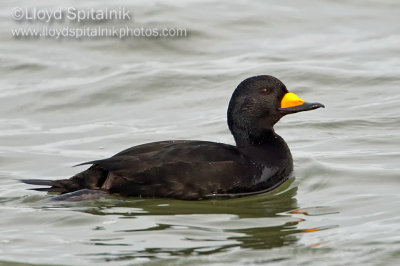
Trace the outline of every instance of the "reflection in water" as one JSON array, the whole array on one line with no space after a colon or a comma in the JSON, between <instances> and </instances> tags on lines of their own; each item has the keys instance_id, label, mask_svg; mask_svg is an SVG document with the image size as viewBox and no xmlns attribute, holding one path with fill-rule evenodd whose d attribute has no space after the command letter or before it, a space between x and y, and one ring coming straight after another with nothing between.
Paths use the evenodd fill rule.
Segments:
<instances>
[{"instance_id":1,"label":"reflection in water","mask_svg":"<svg viewBox=\"0 0 400 266\"><path fill-rule=\"evenodd\" d=\"M183 255L204 255L217 253L237 247L249 249L267 249L294 244L297 240L299 231L296 225L303 220L293 217L290 212L298 208L296 198L297 187L291 185L295 178L291 178L282 186L273 192L255 196L228 200L204 201L183 201L167 199L124 199L113 197L105 201L97 201L89 208L74 206L75 210L96 215L119 217L114 224L94 228L94 230L113 230L113 234L123 237L101 238L90 239L89 244L111 246L129 246L131 250L116 253L106 252L90 254L86 254L109 261L129 260L136 257L155 258Z\"/></svg>"},{"instance_id":2,"label":"reflection in water","mask_svg":"<svg viewBox=\"0 0 400 266\"><path fill-rule=\"evenodd\" d=\"M46 231L46 236L60 235L60 227L76 225L75 229L82 233L82 237L73 237L78 244L75 254L93 261L100 262L108 261L116 263L120 261L133 261L154 259L177 258L183 255L215 255L229 253L237 249L250 251L267 250L272 248L294 246L299 240L302 233L318 231L325 228L310 228L304 226L308 223L298 224L306 220L299 218L334 213L327 207L300 208L296 201L297 188L292 177L280 187L272 192L248 197L224 200L186 201L169 199L133 198L124 198L113 195L96 200L87 200L75 202L60 202L52 200L53 195L39 196L35 195L21 198L7 199L8 204L24 204L42 213L40 220L50 224ZM59 219L53 215L65 212L65 218ZM68 239L68 235L63 238Z\"/></svg>"},{"instance_id":3,"label":"reflection in water","mask_svg":"<svg viewBox=\"0 0 400 266\"><path fill-rule=\"evenodd\" d=\"M297 191L297 187L293 186L294 178L290 178L281 186L277 189L271 192L254 196L225 200L186 201L170 199L161 199L157 198L153 199L124 198L112 197L104 201L99 200L94 202L95 206L84 210L85 212L97 215L119 215L123 216L150 215L174 215L197 214L229 214L236 215L240 218L273 217L280 216L280 214L297 208L295 196ZM65 202L54 206L71 206L69 202ZM82 206L89 202L81 202Z\"/></svg>"}]
</instances>

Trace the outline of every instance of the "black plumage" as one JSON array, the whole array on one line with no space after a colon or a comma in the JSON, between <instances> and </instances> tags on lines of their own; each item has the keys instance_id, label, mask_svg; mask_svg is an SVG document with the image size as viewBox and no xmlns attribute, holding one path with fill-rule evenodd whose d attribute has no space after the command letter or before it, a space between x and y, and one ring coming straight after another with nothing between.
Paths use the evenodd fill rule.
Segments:
<instances>
[{"instance_id":1,"label":"black plumage","mask_svg":"<svg viewBox=\"0 0 400 266\"><path fill-rule=\"evenodd\" d=\"M286 114L315 109L324 105L317 103L304 103L300 105L286 108L282 108L281 103L283 98L288 92L284 84L272 76L263 75L249 78L240 83L234 92L230 101L228 111L228 124L237 146L214 142L183 140L155 142L132 147L106 159L87 162L82 164L92 164L90 168L68 179L58 180L22 180L26 183L51 186L48 191L66 193L86 189L105 191L111 193L117 193L124 196L160 197L167 197L190 200L207 198L240 196L264 192L274 189L285 181L293 170L293 162L291 153L285 141L275 133L273 126Z\"/></svg>"}]
</instances>

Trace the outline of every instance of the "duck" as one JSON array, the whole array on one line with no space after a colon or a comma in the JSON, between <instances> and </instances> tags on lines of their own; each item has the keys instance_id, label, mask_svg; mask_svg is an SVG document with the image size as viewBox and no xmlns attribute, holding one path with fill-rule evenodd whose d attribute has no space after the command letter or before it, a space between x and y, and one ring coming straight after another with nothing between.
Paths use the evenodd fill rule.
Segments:
<instances>
[{"instance_id":1,"label":"duck","mask_svg":"<svg viewBox=\"0 0 400 266\"><path fill-rule=\"evenodd\" d=\"M240 197L263 193L271 191L283 184L291 175L293 171L293 158L290 150L284 139L275 132L274 125L283 117L290 114L326 107L318 102L310 103L302 99L293 92L289 92L285 85L278 79L269 75L260 75L248 78L242 81L233 92L227 111L227 121L229 129L234 139L235 145L208 141L194 140L171 140L148 143L135 146L122 151L109 158L85 162L78 165L91 165L88 169L76 174L68 179L53 180L27 179L21 181L26 184L46 186L34 190L54 192L62 195L58 196L64 199L67 195L118 194L125 197L173 198L183 200L197 200Z\"/></svg>"}]
</instances>

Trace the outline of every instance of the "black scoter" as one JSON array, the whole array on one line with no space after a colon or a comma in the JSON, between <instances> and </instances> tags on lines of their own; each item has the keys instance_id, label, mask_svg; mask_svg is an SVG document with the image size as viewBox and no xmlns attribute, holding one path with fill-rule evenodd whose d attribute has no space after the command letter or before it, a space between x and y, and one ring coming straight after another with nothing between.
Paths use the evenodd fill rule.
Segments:
<instances>
[{"instance_id":1,"label":"black scoter","mask_svg":"<svg viewBox=\"0 0 400 266\"><path fill-rule=\"evenodd\" d=\"M29 184L51 186L38 189L53 192L78 194L82 190L93 194L93 190L100 192L115 193L125 196L142 197L165 197L188 200L230 197L250 195L270 191L277 187L287 180L293 169L293 159L287 144L274 130L273 126L285 115L325 107L320 103L310 103L306 102L293 93L288 91L284 84L275 77L267 75L261 75L248 78L241 82L233 93L227 110L228 125L237 145L232 145L214 142L191 140L177 140L154 142L131 147L109 158L82 163L91 165L88 169L68 179L56 180L21 180Z\"/></svg>"}]
</instances>

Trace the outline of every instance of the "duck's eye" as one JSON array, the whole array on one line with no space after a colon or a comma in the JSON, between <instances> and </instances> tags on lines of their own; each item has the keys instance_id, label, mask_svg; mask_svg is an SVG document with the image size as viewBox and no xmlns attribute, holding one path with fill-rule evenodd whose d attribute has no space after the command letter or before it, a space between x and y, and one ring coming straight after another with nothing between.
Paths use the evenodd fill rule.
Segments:
<instances>
[{"instance_id":1,"label":"duck's eye","mask_svg":"<svg viewBox=\"0 0 400 266\"><path fill-rule=\"evenodd\" d=\"M269 92L270 91L266 88L262 88L261 90L260 88L260 93L264 94L268 94Z\"/></svg>"}]
</instances>

